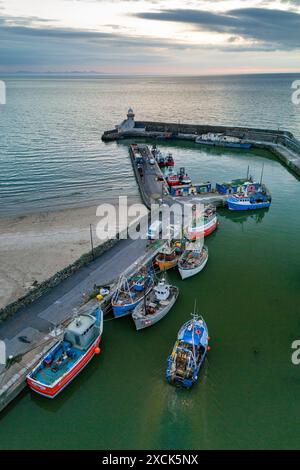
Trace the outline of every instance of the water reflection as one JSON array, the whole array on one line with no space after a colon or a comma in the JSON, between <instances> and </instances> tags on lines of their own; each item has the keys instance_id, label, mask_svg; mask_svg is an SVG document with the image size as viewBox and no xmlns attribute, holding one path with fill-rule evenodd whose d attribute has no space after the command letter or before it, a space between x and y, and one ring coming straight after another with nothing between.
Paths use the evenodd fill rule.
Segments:
<instances>
[{"instance_id":1,"label":"water reflection","mask_svg":"<svg viewBox=\"0 0 300 470\"><path fill-rule=\"evenodd\" d=\"M261 223L266 214L269 210L269 208L264 208L266 209L260 209L256 211L231 211L223 209L220 213L224 218L229 220L235 223L239 223L242 224L250 220L252 220L257 224Z\"/></svg>"}]
</instances>

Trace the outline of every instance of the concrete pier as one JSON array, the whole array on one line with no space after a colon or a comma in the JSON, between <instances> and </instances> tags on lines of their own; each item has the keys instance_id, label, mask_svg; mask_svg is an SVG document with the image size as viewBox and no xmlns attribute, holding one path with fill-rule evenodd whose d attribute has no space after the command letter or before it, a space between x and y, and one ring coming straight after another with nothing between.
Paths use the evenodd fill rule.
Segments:
<instances>
[{"instance_id":1,"label":"concrete pier","mask_svg":"<svg viewBox=\"0 0 300 470\"><path fill-rule=\"evenodd\" d=\"M267 149L279 158L287 167L300 176L300 141L296 139L292 133L282 130L273 130L242 127L202 125L192 124L185 124L145 121L134 121L135 126L131 125L130 129L118 126L113 130L105 131L102 136L103 142L109 142L126 138L131 138L135 139L139 137L156 139L158 138L195 141L196 136L210 132L215 133L221 133L240 138L252 144L254 148L260 148Z\"/></svg>"},{"instance_id":2,"label":"concrete pier","mask_svg":"<svg viewBox=\"0 0 300 470\"><path fill-rule=\"evenodd\" d=\"M142 200L148 209L151 209L151 204L159 201L163 197L169 195L168 187L166 183L163 175L156 161L154 164L150 164L150 160L152 156L148 146L144 144L140 144L136 146L140 160L139 167L137 164L135 158L134 146L132 144L129 148L129 153Z\"/></svg>"},{"instance_id":3,"label":"concrete pier","mask_svg":"<svg viewBox=\"0 0 300 470\"><path fill-rule=\"evenodd\" d=\"M182 204L193 203L201 203L205 205L213 204L216 206L225 206L227 201L228 195L220 194L216 192L189 195L187 196L170 196L169 188L164 175L156 161L150 165L150 159L154 160L148 145L144 144L132 144L129 148L130 155L134 172L142 199L147 208L151 209L151 204L161 202L170 206L175 202ZM133 150L136 149L141 158L137 165L136 158L136 152Z\"/></svg>"}]
</instances>

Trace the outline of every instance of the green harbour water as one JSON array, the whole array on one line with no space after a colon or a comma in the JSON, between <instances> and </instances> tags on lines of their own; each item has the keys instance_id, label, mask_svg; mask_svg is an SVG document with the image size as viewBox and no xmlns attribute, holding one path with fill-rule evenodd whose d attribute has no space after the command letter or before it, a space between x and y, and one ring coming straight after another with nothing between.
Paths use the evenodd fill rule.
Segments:
<instances>
[{"instance_id":1,"label":"green harbour water","mask_svg":"<svg viewBox=\"0 0 300 470\"><path fill-rule=\"evenodd\" d=\"M218 230L207 239L210 255L208 264L203 272L189 280L181 281L177 271L170 272L170 279L180 287L180 296L176 305L166 318L148 330L136 332L130 317L105 322L102 352L58 398L51 402L26 390L0 418L0 448L79 449L228 449L299 448L300 368L291 363L291 343L300 337L299 271L300 197L300 182L274 158L267 153L210 151L188 144L177 144L173 146L167 145L166 150L172 150L178 166L184 163L195 181L198 175L212 180L243 176L249 163L252 173L258 176L263 162L266 183L272 191L273 199L271 208L267 211L252 213L231 213L225 209L219 210L220 224ZM179 327L190 316L195 298L208 324L212 347L197 384L189 392L168 386L164 378L167 357L171 350Z\"/></svg>"},{"instance_id":2,"label":"green harbour water","mask_svg":"<svg viewBox=\"0 0 300 470\"><path fill-rule=\"evenodd\" d=\"M249 165L251 174L258 180L264 162L264 181L272 193L272 204L269 210L245 213L232 213L225 209L219 209L219 228L206 241L209 251L208 264L200 274L182 282L176 270L169 272L169 279L180 287L179 299L167 317L151 328L137 333L130 317L105 322L101 353L56 400L51 401L25 390L0 416L0 449L266 449L300 449L300 366L291 364L292 342L300 337L300 181L268 152L207 149L192 143L159 143L163 151L173 153L177 168L184 166L194 181L222 181L245 176ZM177 389L167 384L164 376L167 358L172 349L179 327L189 318L195 299L208 325L211 342L211 350L196 385L189 391ZM129 160L127 142L104 144L99 142L97 151L94 130L88 147L88 131L97 124L88 121L84 130L88 159L87 166L96 165L96 177L101 180L101 170L109 180L111 174L112 195L120 176L126 180L125 194L138 194ZM139 82L136 89L136 106L148 103L149 114L154 115L153 96L160 94L165 105L163 90L172 97L176 83L166 90L163 84L143 100ZM79 183L84 187L90 177L88 171L80 178L78 145L74 159L75 169L70 167L74 179L77 171ZM35 177L42 167L33 156L34 167L25 169L30 185L39 184ZM232 122L242 116L241 96L231 105ZM113 95L114 104L108 121L102 120L103 131L111 121L117 123L117 98ZM255 122L271 120L272 110L258 108ZM8 208L14 207L13 195L8 189L4 194ZM173 118L163 105L156 119ZM299 111L294 109L293 131L297 134L299 121L295 117ZM126 103L134 93L131 82L127 87ZM225 85L224 104L229 103L230 89ZM250 108L255 116L255 101L247 95ZM24 207L28 207L31 198L26 188ZM215 114L207 120L222 122L222 116ZM53 163L50 156L45 163L51 173ZM12 164L10 160L6 172L13 177ZM108 97L101 112L109 112ZM279 105L275 102L273 114L279 116ZM15 183L21 193L23 185L16 179ZM145 85L152 89L154 79ZM15 162L21 155L15 150ZM178 104L181 100L183 110L185 101L177 97ZM61 165L71 165L67 158ZM216 86L220 94L221 83L217 82ZM45 201L37 207L43 207L50 202ZM97 129L98 140L102 130ZM60 201L66 196L61 192ZM188 119L193 123L193 114Z\"/></svg>"}]
</instances>

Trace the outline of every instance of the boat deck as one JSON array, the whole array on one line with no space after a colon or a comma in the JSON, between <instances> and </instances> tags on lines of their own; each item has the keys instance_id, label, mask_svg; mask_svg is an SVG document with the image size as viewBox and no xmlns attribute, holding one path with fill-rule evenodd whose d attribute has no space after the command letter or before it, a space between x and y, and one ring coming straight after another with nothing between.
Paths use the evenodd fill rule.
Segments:
<instances>
[{"instance_id":1,"label":"boat deck","mask_svg":"<svg viewBox=\"0 0 300 470\"><path fill-rule=\"evenodd\" d=\"M84 355L85 351L80 350L72 346L68 351L69 355L58 364L56 361L61 358L62 350L62 346L60 343L53 352L53 359L50 365L48 366L43 362L40 368L37 369L35 373L31 377L32 379L38 381L43 384L50 386L57 380L70 370L71 370L75 363Z\"/></svg>"}]
</instances>

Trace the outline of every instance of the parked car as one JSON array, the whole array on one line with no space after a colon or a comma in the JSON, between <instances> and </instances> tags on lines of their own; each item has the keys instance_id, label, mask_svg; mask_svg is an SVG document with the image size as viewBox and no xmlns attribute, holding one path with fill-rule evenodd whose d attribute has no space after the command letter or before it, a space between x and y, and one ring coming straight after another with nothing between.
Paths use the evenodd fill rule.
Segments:
<instances>
[{"instance_id":1,"label":"parked car","mask_svg":"<svg viewBox=\"0 0 300 470\"><path fill-rule=\"evenodd\" d=\"M148 239L158 239L162 231L162 222L158 220L151 224L148 230L147 235Z\"/></svg>"}]
</instances>

